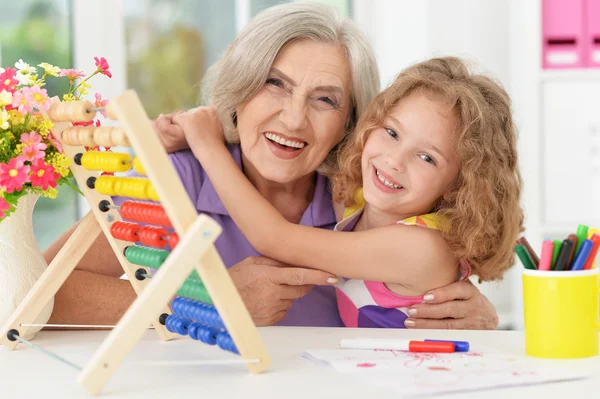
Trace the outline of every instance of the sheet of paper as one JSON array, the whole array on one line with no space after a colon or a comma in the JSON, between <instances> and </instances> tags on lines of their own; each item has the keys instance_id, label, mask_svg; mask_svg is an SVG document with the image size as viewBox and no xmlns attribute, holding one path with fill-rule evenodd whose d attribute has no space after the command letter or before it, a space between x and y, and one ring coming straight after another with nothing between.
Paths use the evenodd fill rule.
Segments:
<instances>
[{"instance_id":1,"label":"sheet of paper","mask_svg":"<svg viewBox=\"0 0 600 399\"><path fill-rule=\"evenodd\" d=\"M418 353L384 350L314 350L305 352L304 356L313 361L331 366L340 373L352 374L351 377L360 379L367 383L392 390L402 396L407 397L462 392L513 386L537 384L587 378L589 373L575 371L559 364L550 366L523 356L513 356L482 348L476 348L470 352L448 354Z\"/></svg>"}]
</instances>

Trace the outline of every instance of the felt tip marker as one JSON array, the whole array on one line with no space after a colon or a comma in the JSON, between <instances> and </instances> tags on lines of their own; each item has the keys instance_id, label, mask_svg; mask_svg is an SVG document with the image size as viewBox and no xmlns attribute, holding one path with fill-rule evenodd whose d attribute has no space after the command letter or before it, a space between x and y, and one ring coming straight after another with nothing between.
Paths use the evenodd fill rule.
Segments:
<instances>
[{"instance_id":1,"label":"felt tip marker","mask_svg":"<svg viewBox=\"0 0 600 399\"><path fill-rule=\"evenodd\" d=\"M413 352L447 353L453 353L456 349L454 343L446 341L447 342L430 342L405 340L387 339L342 339L340 343L340 348L345 349L383 350L393 350Z\"/></svg>"},{"instance_id":2,"label":"felt tip marker","mask_svg":"<svg viewBox=\"0 0 600 399\"><path fill-rule=\"evenodd\" d=\"M575 259L571 268L571 270L583 270L585 265L592 250L593 244L592 240L584 240L580 250Z\"/></svg>"},{"instance_id":3,"label":"felt tip marker","mask_svg":"<svg viewBox=\"0 0 600 399\"><path fill-rule=\"evenodd\" d=\"M515 251L521 262L526 269L536 270L536 267L528 252L526 248L523 244L518 244L515 249Z\"/></svg>"},{"instance_id":4,"label":"felt tip marker","mask_svg":"<svg viewBox=\"0 0 600 399\"><path fill-rule=\"evenodd\" d=\"M600 245L600 235L596 234L592 234L594 235L590 238L593 243L593 247L588 259L585 264L584 269L584 270L588 270L593 268L592 267L596 258Z\"/></svg>"},{"instance_id":5,"label":"felt tip marker","mask_svg":"<svg viewBox=\"0 0 600 399\"><path fill-rule=\"evenodd\" d=\"M554 245L554 242L550 240L544 240L542 248L541 257L538 269L541 270L550 270L552 265L552 261Z\"/></svg>"},{"instance_id":6,"label":"felt tip marker","mask_svg":"<svg viewBox=\"0 0 600 399\"><path fill-rule=\"evenodd\" d=\"M456 352L468 352L470 348L470 346L469 342L463 341L443 340L435 340L425 339L424 342L449 342L454 343Z\"/></svg>"}]
</instances>

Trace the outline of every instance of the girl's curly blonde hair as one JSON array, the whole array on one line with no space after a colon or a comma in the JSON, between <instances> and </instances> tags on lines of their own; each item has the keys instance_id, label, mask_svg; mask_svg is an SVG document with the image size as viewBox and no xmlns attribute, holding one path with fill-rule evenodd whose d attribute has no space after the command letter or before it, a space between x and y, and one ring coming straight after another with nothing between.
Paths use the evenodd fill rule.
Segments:
<instances>
[{"instance_id":1,"label":"girl's curly blonde hair","mask_svg":"<svg viewBox=\"0 0 600 399\"><path fill-rule=\"evenodd\" d=\"M338 170L333 179L334 200L349 206L356 205L356 192L362 185L361 156L370 133L375 129L382 126L384 119L391 109L417 89L441 95L445 101L454 111L459 121L456 134L456 147L461 168L452 195L440 200L435 211L447 221L449 228L442 231L443 237L457 258L468 260L481 281L491 281L501 278L503 274L514 262L514 246L519 233L523 230L523 212L520 205L520 197L522 182L518 166L516 129L512 117L510 98L501 85L486 76L471 73L463 61L453 57L444 57L421 62L401 72L394 82L374 99L359 122L355 131L345 142L339 155Z\"/></svg>"}]
</instances>

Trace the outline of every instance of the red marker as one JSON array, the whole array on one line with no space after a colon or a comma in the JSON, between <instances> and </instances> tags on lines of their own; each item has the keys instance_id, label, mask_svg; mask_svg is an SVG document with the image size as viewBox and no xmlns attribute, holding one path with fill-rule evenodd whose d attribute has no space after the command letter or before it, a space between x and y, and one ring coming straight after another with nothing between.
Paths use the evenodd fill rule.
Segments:
<instances>
[{"instance_id":1,"label":"red marker","mask_svg":"<svg viewBox=\"0 0 600 399\"><path fill-rule=\"evenodd\" d=\"M385 350L394 350L414 352L445 353L450 353L455 352L455 344L452 342L430 342L405 340L387 339L342 339L340 343L340 348L345 349Z\"/></svg>"},{"instance_id":2,"label":"red marker","mask_svg":"<svg viewBox=\"0 0 600 399\"><path fill-rule=\"evenodd\" d=\"M594 233L591 239L593 244L592 250L588 258L586 264L585 262L584 270L588 270L591 269L594 262L596 258L600 244L600 235Z\"/></svg>"}]
</instances>

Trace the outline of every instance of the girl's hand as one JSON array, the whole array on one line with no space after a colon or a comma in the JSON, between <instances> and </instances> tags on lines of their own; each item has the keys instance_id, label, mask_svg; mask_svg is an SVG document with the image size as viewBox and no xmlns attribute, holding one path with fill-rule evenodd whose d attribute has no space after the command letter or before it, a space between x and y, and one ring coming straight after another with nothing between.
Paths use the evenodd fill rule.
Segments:
<instances>
[{"instance_id":1,"label":"girl's hand","mask_svg":"<svg viewBox=\"0 0 600 399\"><path fill-rule=\"evenodd\" d=\"M181 150L188 149L189 145L186 140L185 135L181 127L173 123L173 114L161 114L156 120L152 122L155 131L161 143L168 153L176 152Z\"/></svg>"},{"instance_id":2,"label":"girl's hand","mask_svg":"<svg viewBox=\"0 0 600 399\"><path fill-rule=\"evenodd\" d=\"M188 111L173 115L173 122L183 130L187 142L196 155L197 151L204 149L214 148L216 146L223 146L225 142L223 129L216 112L212 107L199 107Z\"/></svg>"}]
</instances>

